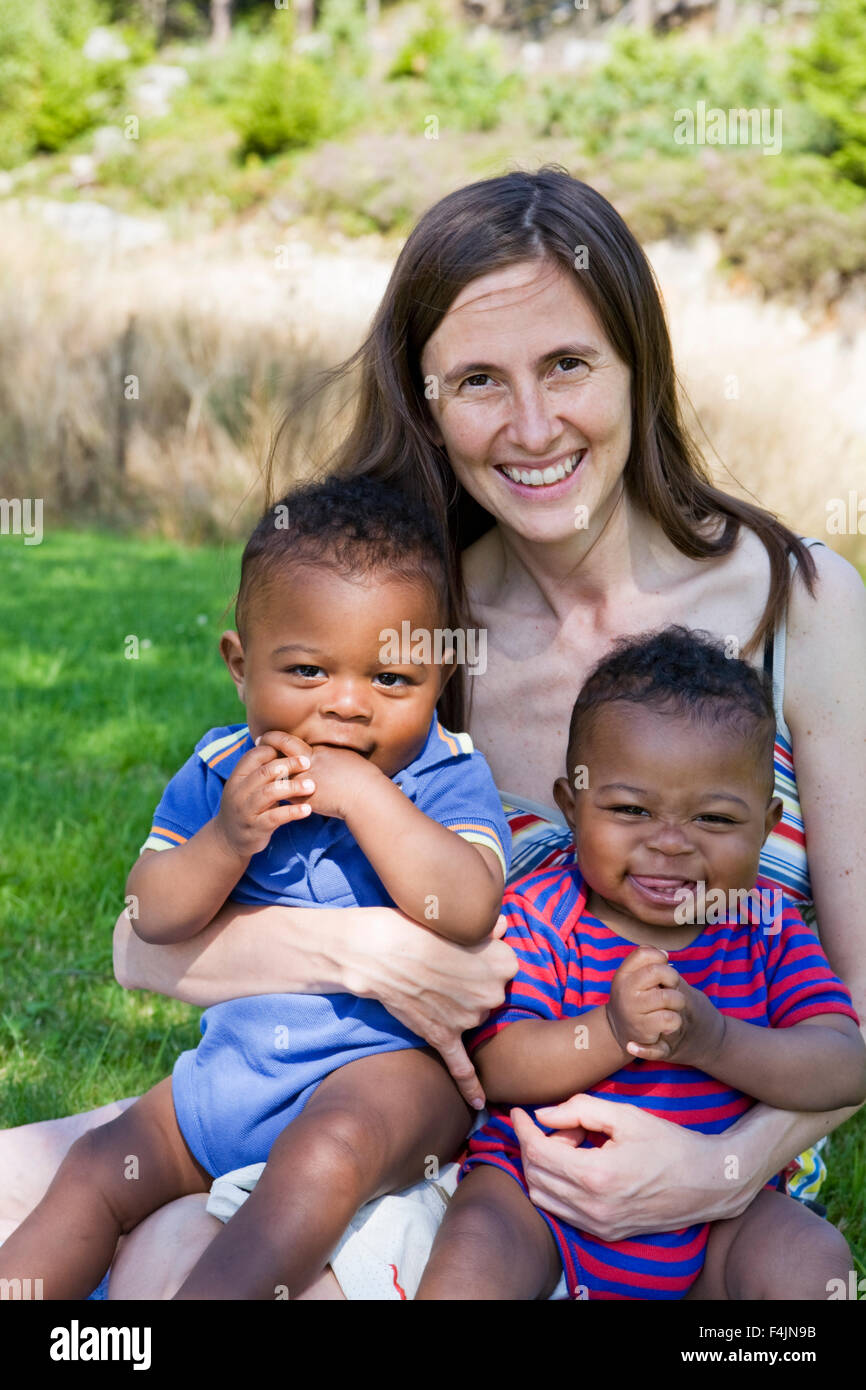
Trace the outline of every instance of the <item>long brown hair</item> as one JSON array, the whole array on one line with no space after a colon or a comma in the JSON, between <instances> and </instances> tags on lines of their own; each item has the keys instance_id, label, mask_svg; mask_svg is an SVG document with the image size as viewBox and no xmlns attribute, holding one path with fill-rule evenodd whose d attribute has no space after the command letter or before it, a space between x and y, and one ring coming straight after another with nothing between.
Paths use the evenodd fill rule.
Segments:
<instances>
[{"instance_id":1,"label":"long brown hair","mask_svg":"<svg viewBox=\"0 0 866 1390\"><path fill-rule=\"evenodd\" d=\"M681 418L670 338L658 287L643 250L613 206L590 186L571 177L564 168L550 164L533 173L517 171L470 184L444 197L423 215L401 250L367 338L352 356L321 376L311 396L358 371L355 416L349 432L321 467L323 472L374 474L424 502L441 525L452 558L451 625L468 628L468 610L459 553L496 522L466 491L452 473L445 448L434 443L420 363L422 350L461 291L475 279L525 260L549 259L573 273L619 357L631 370L631 444L623 482L635 506L652 516L678 551L694 559L716 559L731 552L743 524L760 536L770 560L770 589L764 611L743 653L754 653L784 613L791 579L788 554L793 552L811 594L817 572L808 547L769 511L717 489ZM447 684L439 708L444 722L458 731L468 723L467 690L461 667ZM268 462L268 503L272 500L276 452L291 415L278 428ZM706 521L724 517L722 533L708 539Z\"/></svg>"}]
</instances>

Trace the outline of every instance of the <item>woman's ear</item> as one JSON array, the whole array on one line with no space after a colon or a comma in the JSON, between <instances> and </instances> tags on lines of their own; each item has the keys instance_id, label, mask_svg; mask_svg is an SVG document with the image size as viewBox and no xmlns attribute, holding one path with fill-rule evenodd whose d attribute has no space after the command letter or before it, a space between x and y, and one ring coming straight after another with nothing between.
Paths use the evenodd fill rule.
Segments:
<instances>
[{"instance_id":1,"label":"woman's ear","mask_svg":"<svg viewBox=\"0 0 866 1390\"><path fill-rule=\"evenodd\" d=\"M233 630L227 630L222 635L220 641L220 652L227 666L238 693L239 698L243 703L245 699L244 683L245 679L245 662L242 644L238 633Z\"/></svg>"}]
</instances>

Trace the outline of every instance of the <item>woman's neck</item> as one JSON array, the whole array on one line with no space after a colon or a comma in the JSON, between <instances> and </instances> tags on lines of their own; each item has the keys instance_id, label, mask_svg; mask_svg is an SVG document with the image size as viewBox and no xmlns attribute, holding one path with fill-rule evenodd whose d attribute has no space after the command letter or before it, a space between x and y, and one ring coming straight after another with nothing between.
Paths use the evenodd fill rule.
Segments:
<instances>
[{"instance_id":1,"label":"woman's neck","mask_svg":"<svg viewBox=\"0 0 866 1390\"><path fill-rule=\"evenodd\" d=\"M607 608L624 594L658 592L687 569L691 562L671 545L655 521L636 509L623 490L616 496L606 514L595 519L594 524L556 543L532 541L499 524L497 530L501 562L498 575L487 574L487 592L495 591L497 606L533 608L553 616L561 623L576 605L598 611Z\"/></svg>"}]
</instances>

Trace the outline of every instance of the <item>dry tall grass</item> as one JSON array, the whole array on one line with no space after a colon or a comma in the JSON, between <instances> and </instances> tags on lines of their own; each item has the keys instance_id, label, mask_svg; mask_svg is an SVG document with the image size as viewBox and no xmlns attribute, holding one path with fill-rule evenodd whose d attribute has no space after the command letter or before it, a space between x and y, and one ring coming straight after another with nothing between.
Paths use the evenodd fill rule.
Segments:
<instances>
[{"instance_id":1,"label":"dry tall grass","mask_svg":"<svg viewBox=\"0 0 866 1390\"><path fill-rule=\"evenodd\" d=\"M256 232L103 254L69 246L8 204L2 210L3 259L0 268L0 495L44 498L46 520L130 523L186 540L243 533L261 505L260 472L276 421L286 405L300 398L318 370L347 356L360 340L390 274L390 262L365 248L347 246L344 255L325 253L282 235L283 253ZM828 503L858 489L866 496L866 323L819 333L795 312L734 293L712 271L717 249L708 237L689 248L660 243L650 248L668 307L680 376L716 454L702 441L722 485L745 489L804 533L820 536L851 559L866 563L866 536L827 534ZM333 423L334 395L297 414L286 438L290 472L299 477L322 455L349 412ZM138 378L138 399L125 399L124 381Z\"/></svg>"}]
</instances>

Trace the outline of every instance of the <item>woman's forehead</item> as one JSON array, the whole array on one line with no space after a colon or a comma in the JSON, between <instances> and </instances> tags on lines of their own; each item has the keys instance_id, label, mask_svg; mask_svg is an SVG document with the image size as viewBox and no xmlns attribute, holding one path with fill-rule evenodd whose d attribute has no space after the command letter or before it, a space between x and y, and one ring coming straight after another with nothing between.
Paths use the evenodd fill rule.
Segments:
<instances>
[{"instance_id":1,"label":"woman's forehead","mask_svg":"<svg viewBox=\"0 0 866 1390\"><path fill-rule=\"evenodd\" d=\"M460 292L431 336L425 348L449 352L459 344L461 350L482 345L495 357L494 347L526 345L537 349L550 338L550 349L579 335L586 340L588 334L601 346L606 342L604 333L574 274L558 264L547 260L521 262L474 279Z\"/></svg>"}]
</instances>

